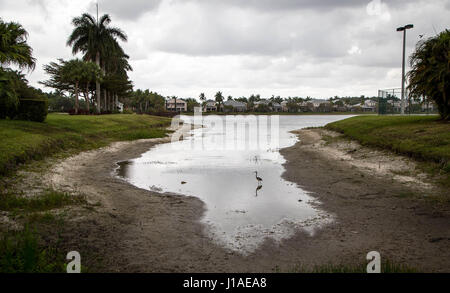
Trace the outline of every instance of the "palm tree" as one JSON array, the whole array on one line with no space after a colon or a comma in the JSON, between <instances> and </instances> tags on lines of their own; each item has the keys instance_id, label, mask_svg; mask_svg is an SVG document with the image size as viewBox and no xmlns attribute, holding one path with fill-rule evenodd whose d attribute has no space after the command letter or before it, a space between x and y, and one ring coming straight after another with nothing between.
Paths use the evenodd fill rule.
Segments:
<instances>
[{"instance_id":1,"label":"palm tree","mask_svg":"<svg viewBox=\"0 0 450 293\"><path fill-rule=\"evenodd\" d=\"M438 35L425 41L420 41L417 45L415 52L411 55L410 60L411 70L408 74L409 82L408 90L409 89L412 97L417 98L423 97L434 100L438 107L439 112L443 120L450 120L450 83L448 82L450 79L450 30L445 30Z\"/></svg>"},{"instance_id":2,"label":"palm tree","mask_svg":"<svg viewBox=\"0 0 450 293\"><path fill-rule=\"evenodd\" d=\"M86 109L89 113L90 109L89 92L91 82L101 82L103 79L103 74L99 66L96 64L92 62L84 62L84 68L82 76L82 81L85 86L84 95L85 100L86 104Z\"/></svg>"},{"instance_id":3,"label":"palm tree","mask_svg":"<svg viewBox=\"0 0 450 293\"><path fill-rule=\"evenodd\" d=\"M3 67L4 65L8 66L12 64L17 65L21 69L25 69L34 70L36 61L32 56L32 48L26 43L28 34L24 28L20 24L12 22L6 23L0 19L0 67Z\"/></svg>"},{"instance_id":4,"label":"palm tree","mask_svg":"<svg viewBox=\"0 0 450 293\"><path fill-rule=\"evenodd\" d=\"M95 61L97 65L104 69L106 56L111 52L117 51L119 46L116 39L127 41L127 37L123 31L118 28L108 26L110 25L111 20L108 14L103 15L97 22L92 15L85 13L80 17L75 17L72 21L72 23L75 27L67 42L67 46L72 46L72 51L74 55L80 52L84 53L84 59L86 60ZM100 82L96 81L97 112L101 112L100 101L101 93ZM103 66L101 66L101 61L103 61Z\"/></svg>"},{"instance_id":5,"label":"palm tree","mask_svg":"<svg viewBox=\"0 0 450 293\"><path fill-rule=\"evenodd\" d=\"M221 91L218 91L215 95L215 100L218 104L218 109L221 109L221 106L220 108L222 101L223 103L223 96Z\"/></svg>"}]
</instances>

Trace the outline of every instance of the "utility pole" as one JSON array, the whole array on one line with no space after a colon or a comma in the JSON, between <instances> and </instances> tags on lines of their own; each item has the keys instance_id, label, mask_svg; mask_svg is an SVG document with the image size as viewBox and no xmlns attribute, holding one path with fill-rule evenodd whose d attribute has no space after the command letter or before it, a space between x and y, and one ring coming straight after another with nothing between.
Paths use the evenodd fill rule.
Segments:
<instances>
[{"instance_id":1,"label":"utility pole","mask_svg":"<svg viewBox=\"0 0 450 293\"><path fill-rule=\"evenodd\" d=\"M402 31L403 33L403 45L402 64L402 78L401 97L401 114L404 114L405 110L405 52L406 34L406 30L409 29L413 28L413 24L409 24L402 27L397 28L397 32ZM411 106L412 105L408 106L411 107Z\"/></svg>"}]
</instances>

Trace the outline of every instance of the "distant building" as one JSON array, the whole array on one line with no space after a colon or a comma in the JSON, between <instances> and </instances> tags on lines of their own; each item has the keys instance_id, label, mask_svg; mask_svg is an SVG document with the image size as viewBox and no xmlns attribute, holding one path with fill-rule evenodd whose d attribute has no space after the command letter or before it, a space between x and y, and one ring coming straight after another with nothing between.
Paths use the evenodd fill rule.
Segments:
<instances>
[{"instance_id":1,"label":"distant building","mask_svg":"<svg viewBox=\"0 0 450 293\"><path fill-rule=\"evenodd\" d=\"M180 99L176 99L176 107L175 104L175 99L171 99L167 101L166 102L166 108L168 111L185 112L187 111L187 104L184 100Z\"/></svg>"},{"instance_id":2,"label":"distant building","mask_svg":"<svg viewBox=\"0 0 450 293\"><path fill-rule=\"evenodd\" d=\"M375 101L369 100L367 100L362 103L360 107L361 107L362 111L367 112L376 112L377 103Z\"/></svg>"},{"instance_id":3,"label":"distant building","mask_svg":"<svg viewBox=\"0 0 450 293\"><path fill-rule=\"evenodd\" d=\"M204 105L203 110L204 112L217 111L217 105L215 101L211 100L207 100Z\"/></svg>"},{"instance_id":4,"label":"distant building","mask_svg":"<svg viewBox=\"0 0 450 293\"><path fill-rule=\"evenodd\" d=\"M122 113L124 108L124 104L120 102L117 102L116 105L116 109L121 113Z\"/></svg>"},{"instance_id":5,"label":"distant building","mask_svg":"<svg viewBox=\"0 0 450 293\"><path fill-rule=\"evenodd\" d=\"M238 112L245 112L247 109L247 104L245 103L233 100L228 100L223 102L223 107L224 111L227 111L227 108L231 108L232 106L233 111Z\"/></svg>"},{"instance_id":6,"label":"distant building","mask_svg":"<svg viewBox=\"0 0 450 293\"><path fill-rule=\"evenodd\" d=\"M280 104L276 102L272 102L271 105L272 110L275 112L280 112L282 111L282 107L281 104Z\"/></svg>"},{"instance_id":7,"label":"distant building","mask_svg":"<svg viewBox=\"0 0 450 293\"><path fill-rule=\"evenodd\" d=\"M271 101L272 100L263 99L262 100L254 102L255 108L256 109L261 105L265 105L269 107L271 111L278 112L282 111L282 107L279 103Z\"/></svg>"}]
</instances>

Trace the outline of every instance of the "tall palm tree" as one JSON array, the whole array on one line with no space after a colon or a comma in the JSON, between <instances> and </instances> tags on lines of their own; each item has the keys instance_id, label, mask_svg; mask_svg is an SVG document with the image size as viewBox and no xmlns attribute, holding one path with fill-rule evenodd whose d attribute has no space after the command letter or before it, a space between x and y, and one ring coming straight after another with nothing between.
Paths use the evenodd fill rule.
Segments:
<instances>
[{"instance_id":1,"label":"tall palm tree","mask_svg":"<svg viewBox=\"0 0 450 293\"><path fill-rule=\"evenodd\" d=\"M111 20L108 14L103 15L99 20L95 20L95 18L88 13L84 13L81 17L75 17L72 21L72 23L75 27L72 33L68 38L67 45L72 47L73 54L80 52L84 53L84 59L86 60L95 61L97 65L104 69L105 67L105 58L109 52L117 50L118 46L116 39L127 41L127 36L121 29L109 26ZM97 111L100 112L100 102L101 94L100 83L98 80L96 83Z\"/></svg>"},{"instance_id":2,"label":"tall palm tree","mask_svg":"<svg viewBox=\"0 0 450 293\"><path fill-rule=\"evenodd\" d=\"M0 67L7 66L13 64L19 66L20 69L25 69L34 70L36 61L32 56L32 48L27 44L27 40L28 34L24 28L20 24L12 22L7 23L0 19Z\"/></svg>"},{"instance_id":3,"label":"tall palm tree","mask_svg":"<svg viewBox=\"0 0 450 293\"><path fill-rule=\"evenodd\" d=\"M221 105L223 101L223 95L221 91L220 91L216 93L215 96L215 100L218 104L218 109L221 109Z\"/></svg>"}]
</instances>

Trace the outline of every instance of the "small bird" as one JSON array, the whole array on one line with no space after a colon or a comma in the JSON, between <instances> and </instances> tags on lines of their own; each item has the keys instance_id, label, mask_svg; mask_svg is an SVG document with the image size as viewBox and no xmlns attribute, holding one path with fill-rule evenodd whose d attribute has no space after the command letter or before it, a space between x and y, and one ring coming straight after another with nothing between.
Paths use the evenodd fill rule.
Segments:
<instances>
[{"instance_id":1,"label":"small bird","mask_svg":"<svg viewBox=\"0 0 450 293\"><path fill-rule=\"evenodd\" d=\"M421 34L420 33L419 38L423 38L423 36L425 35Z\"/></svg>"},{"instance_id":2,"label":"small bird","mask_svg":"<svg viewBox=\"0 0 450 293\"><path fill-rule=\"evenodd\" d=\"M255 197L259 196L258 195L258 191L262 188L262 185L259 185L259 183L255 191Z\"/></svg>"},{"instance_id":3,"label":"small bird","mask_svg":"<svg viewBox=\"0 0 450 293\"><path fill-rule=\"evenodd\" d=\"M257 171L255 171L255 175L256 179L258 182L258 184L261 184L259 183L263 181L262 178L258 177L257 175Z\"/></svg>"}]
</instances>

